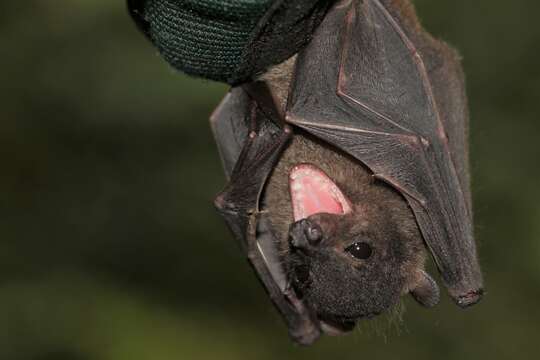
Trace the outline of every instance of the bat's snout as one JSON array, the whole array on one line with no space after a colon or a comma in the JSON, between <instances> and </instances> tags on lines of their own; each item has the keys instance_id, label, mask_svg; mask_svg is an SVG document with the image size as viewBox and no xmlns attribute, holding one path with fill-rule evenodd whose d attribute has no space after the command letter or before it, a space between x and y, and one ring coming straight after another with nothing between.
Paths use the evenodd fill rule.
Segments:
<instances>
[{"instance_id":1,"label":"bat's snout","mask_svg":"<svg viewBox=\"0 0 540 360\"><path fill-rule=\"evenodd\" d=\"M313 246L317 246L321 242L323 234L321 228L316 224L306 219L304 219L292 224L289 233L289 243L292 248L302 250L307 250Z\"/></svg>"}]
</instances>

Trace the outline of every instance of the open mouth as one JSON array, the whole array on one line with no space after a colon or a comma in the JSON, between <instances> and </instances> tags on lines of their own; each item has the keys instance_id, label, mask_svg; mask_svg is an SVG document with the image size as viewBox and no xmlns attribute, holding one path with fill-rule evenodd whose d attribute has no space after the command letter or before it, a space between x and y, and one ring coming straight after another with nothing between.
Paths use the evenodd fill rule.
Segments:
<instances>
[{"instance_id":1,"label":"open mouth","mask_svg":"<svg viewBox=\"0 0 540 360\"><path fill-rule=\"evenodd\" d=\"M351 206L349 202L337 185L322 170L311 164L299 164L294 166L289 175L289 189L292 201L294 220L296 222L317 213L346 214L351 211Z\"/></svg>"}]
</instances>

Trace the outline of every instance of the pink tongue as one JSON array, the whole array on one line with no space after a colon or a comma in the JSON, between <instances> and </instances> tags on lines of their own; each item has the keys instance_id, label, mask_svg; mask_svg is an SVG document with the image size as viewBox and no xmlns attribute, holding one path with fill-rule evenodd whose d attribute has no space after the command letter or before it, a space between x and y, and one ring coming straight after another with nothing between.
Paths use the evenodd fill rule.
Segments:
<instances>
[{"instance_id":1,"label":"pink tongue","mask_svg":"<svg viewBox=\"0 0 540 360\"><path fill-rule=\"evenodd\" d=\"M306 164L301 164L294 167L291 171L289 177L289 184L293 207L294 218L295 222L315 214L320 213L343 214L348 213L351 209L350 204L341 191L337 186L323 171L312 165Z\"/></svg>"}]
</instances>

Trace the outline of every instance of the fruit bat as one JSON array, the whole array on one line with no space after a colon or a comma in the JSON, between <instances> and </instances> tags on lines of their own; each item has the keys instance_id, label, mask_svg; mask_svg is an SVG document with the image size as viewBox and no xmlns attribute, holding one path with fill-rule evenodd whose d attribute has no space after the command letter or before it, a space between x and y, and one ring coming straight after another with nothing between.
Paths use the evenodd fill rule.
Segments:
<instances>
[{"instance_id":1,"label":"fruit bat","mask_svg":"<svg viewBox=\"0 0 540 360\"><path fill-rule=\"evenodd\" d=\"M271 69L257 80L231 89L210 119L228 182L215 201L215 205L236 237L275 305L286 321L292 339L301 344L310 344L322 334L338 334L351 330L357 321L380 314L399 302L401 296L409 293L421 304L430 308L439 301L439 287L423 268L427 252L432 256L450 296L462 308L479 302L483 292L483 282L473 237L467 139L468 116L463 76L458 56L453 49L432 37L421 28L408 0L342 0L334 4L315 33L311 42L294 57Z\"/></svg>"}]
</instances>

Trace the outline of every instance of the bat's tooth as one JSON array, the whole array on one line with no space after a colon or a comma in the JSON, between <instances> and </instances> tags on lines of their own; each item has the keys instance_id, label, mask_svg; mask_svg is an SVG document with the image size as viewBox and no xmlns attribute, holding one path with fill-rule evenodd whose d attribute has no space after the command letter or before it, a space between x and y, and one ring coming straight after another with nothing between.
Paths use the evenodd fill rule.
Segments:
<instances>
[{"instance_id":1,"label":"bat's tooth","mask_svg":"<svg viewBox=\"0 0 540 360\"><path fill-rule=\"evenodd\" d=\"M291 187L294 192L298 192L297 196L298 195L302 194L300 193L299 193L302 189L302 185L300 183L296 182L294 182L291 186Z\"/></svg>"}]
</instances>

